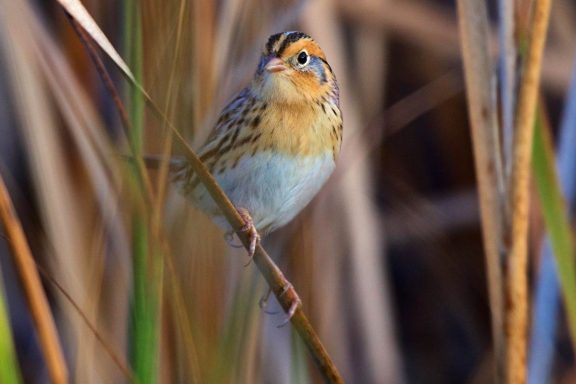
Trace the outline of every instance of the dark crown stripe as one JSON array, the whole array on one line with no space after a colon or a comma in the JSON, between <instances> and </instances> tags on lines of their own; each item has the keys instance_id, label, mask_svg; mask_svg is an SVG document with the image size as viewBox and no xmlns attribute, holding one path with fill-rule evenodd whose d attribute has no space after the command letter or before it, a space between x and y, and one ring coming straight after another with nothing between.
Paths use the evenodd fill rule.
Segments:
<instances>
[{"instance_id":1,"label":"dark crown stripe","mask_svg":"<svg viewBox=\"0 0 576 384\"><path fill-rule=\"evenodd\" d=\"M287 47L291 44L302 39L308 39L312 40L312 38L308 35L304 33L295 31L296 32L289 32L286 37L282 43L279 47L276 53L279 57Z\"/></svg>"},{"instance_id":2,"label":"dark crown stripe","mask_svg":"<svg viewBox=\"0 0 576 384\"><path fill-rule=\"evenodd\" d=\"M266 51L268 54L272 53L273 48L276 43L277 42L281 39L284 34L282 33L278 33L271 36L270 37L266 45Z\"/></svg>"}]
</instances>

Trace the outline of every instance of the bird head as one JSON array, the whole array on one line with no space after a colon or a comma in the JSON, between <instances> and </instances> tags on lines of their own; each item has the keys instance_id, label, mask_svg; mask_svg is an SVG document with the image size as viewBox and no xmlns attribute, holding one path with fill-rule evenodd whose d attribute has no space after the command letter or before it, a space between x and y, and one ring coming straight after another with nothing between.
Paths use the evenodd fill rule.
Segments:
<instances>
[{"instance_id":1,"label":"bird head","mask_svg":"<svg viewBox=\"0 0 576 384\"><path fill-rule=\"evenodd\" d=\"M301 32L293 31L271 35L263 50L253 83L255 90L267 101L291 104L304 103L320 99L324 97L333 97L338 98L338 90L333 72L326 59L325 55L317 43L309 36Z\"/></svg>"}]
</instances>

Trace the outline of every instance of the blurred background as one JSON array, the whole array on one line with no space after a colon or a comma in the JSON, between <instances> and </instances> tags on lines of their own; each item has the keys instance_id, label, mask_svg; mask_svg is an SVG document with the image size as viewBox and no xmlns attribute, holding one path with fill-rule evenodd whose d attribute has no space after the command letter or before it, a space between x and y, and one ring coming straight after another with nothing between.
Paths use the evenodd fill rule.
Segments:
<instances>
[{"instance_id":1,"label":"blurred background","mask_svg":"<svg viewBox=\"0 0 576 384\"><path fill-rule=\"evenodd\" d=\"M263 244L301 295L304 309L348 383L492 383L493 353L484 255L455 2L436 0L308 0L134 1L84 0L85 7L154 100L195 149L205 140L223 104L251 80L264 42L271 33L297 29L310 34L323 48L340 84L344 121L344 143L336 172L312 204L289 225L266 238ZM86 49L57 1L0 0L0 170L43 278L66 359L71 383L157 382L162 383L314 383L322 381L299 337L288 326L278 329L285 316L272 298L265 313L257 304L267 287L254 264L247 265L246 251L228 246L219 229L172 190L163 172L151 172L144 178L120 155L182 153L167 131L104 53L98 50L132 124L127 128ZM569 88L576 40L576 4L569 0L555 0L553 5L542 79L542 97L554 133L561 122ZM4 293L21 380L26 383L49 383L47 370L6 238L0 235L0 261ZM542 335L547 348L537 360L543 373L531 382L576 383L571 346L563 317L558 315L558 292L553 289L546 312L553 317ZM530 238L532 286L537 286L543 228L535 198ZM488 1L494 59L498 49L498 1ZM519 30L527 24L531 0L515 0L514 4Z\"/></svg>"}]
</instances>

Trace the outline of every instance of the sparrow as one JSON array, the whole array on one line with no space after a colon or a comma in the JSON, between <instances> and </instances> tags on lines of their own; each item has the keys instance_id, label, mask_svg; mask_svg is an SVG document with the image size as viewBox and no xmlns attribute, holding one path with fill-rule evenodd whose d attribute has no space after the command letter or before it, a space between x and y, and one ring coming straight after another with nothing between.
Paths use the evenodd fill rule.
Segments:
<instances>
[{"instance_id":1,"label":"sparrow","mask_svg":"<svg viewBox=\"0 0 576 384\"><path fill-rule=\"evenodd\" d=\"M212 132L197 153L245 221L244 229L250 236L250 257L254 252L260 238L291 221L317 194L334 170L341 146L343 123L339 100L339 90L335 75L319 45L307 34L295 30L272 35L267 40L251 83L237 94L223 109ZM203 186L186 159L178 159L171 165L171 176L179 192L226 230L230 228L216 204Z\"/></svg>"}]
</instances>

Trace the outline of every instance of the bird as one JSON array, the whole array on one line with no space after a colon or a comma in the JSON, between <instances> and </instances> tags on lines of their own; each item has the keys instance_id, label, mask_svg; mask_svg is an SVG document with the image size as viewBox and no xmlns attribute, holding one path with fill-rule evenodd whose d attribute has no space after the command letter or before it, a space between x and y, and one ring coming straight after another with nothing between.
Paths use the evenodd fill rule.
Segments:
<instances>
[{"instance_id":1,"label":"bird","mask_svg":"<svg viewBox=\"0 0 576 384\"><path fill-rule=\"evenodd\" d=\"M245 223L243 230L247 232L250 240L249 253L251 258L261 238L291 221L311 201L334 171L342 142L343 124L338 84L334 73L318 43L305 33L296 30L271 35L264 46L253 79L222 110L216 123L206 142L198 151L199 156L238 211ZM171 179L181 194L226 230L231 231L230 226L186 159L182 158L171 163Z\"/></svg>"}]
</instances>

